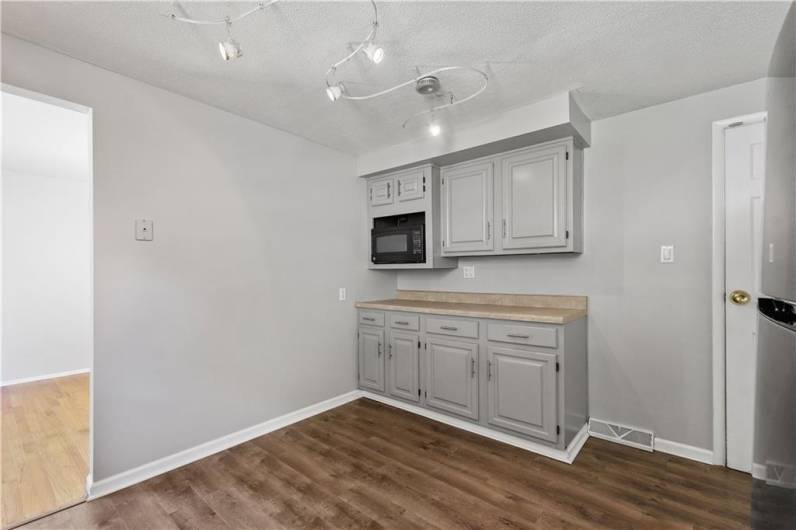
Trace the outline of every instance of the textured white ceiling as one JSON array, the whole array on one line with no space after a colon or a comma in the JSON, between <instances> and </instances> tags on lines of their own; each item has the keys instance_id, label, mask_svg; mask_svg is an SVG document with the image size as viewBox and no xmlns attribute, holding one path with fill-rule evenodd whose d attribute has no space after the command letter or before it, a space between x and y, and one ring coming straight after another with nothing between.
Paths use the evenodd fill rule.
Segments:
<instances>
[{"instance_id":1,"label":"textured white ceiling","mask_svg":"<svg viewBox=\"0 0 796 530\"><path fill-rule=\"evenodd\" d=\"M788 2L633 2L379 2L380 22L379 39L388 54L381 65L371 65L361 56L338 71L351 91L383 88L414 76L418 65L422 70L441 65L470 65L484 67L492 77L486 94L457 108L449 117L453 125L461 125L571 89L577 89L577 97L587 115L597 119L764 76L776 38L789 6ZM348 44L367 35L371 18L371 6L362 2L303 2L284 0L236 24L233 33L246 54L242 60L226 63L219 58L216 44L224 34L224 28L181 24L160 15L176 9L171 2L2 2L2 30L60 52L296 134L355 155L425 133L418 123L403 130L402 121L428 104L410 88L374 101L330 103L324 93L326 68L349 51ZM193 17L218 18L242 12L256 4L249 2L183 2L176 8ZM472 78L450 75L441 80L461 96Z\"/></svg>"}]
</instances>

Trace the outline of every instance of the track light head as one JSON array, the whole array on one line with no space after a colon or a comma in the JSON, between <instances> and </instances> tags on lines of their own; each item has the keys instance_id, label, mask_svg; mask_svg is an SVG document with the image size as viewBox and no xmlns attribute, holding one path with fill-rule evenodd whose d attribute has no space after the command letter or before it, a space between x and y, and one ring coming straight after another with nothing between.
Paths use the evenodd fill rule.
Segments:
<instances>
[{"instance_id":1,"label":"track light head","mask_svg":"<svg viewBox=\"0 0 796 530\"><path fill-rule=\"evenodd\" d=\"M383 48L376 45L372 40L363 49L363 51L370 60L375 64L381 63L383 59L385 54Z\"/></svg>"},{"instance_id":2,"label":"track light head","mask_svg":"<svg viewBox=\"0 0 796 530\"><path fill-rule=\"evenodd\" d=\"M239 43L232 38L230 37L224 41L219 42L219 51L223 60L226 61L237 59L243 56L242 50Z\"/></svg>"},{"instance_id":3,"label":"track light head","mask_svg":"<svg viewBox=\"0 0 796 530\"><path fill-rule=\"evenodd\" d=\"M441 131L441 127L437 122L433 121L429 124L429 133L433 136L435 137L440 135Z\"/></svg>"},{"instance_id":4,"label":"track light head","mask_svg":"<svg viewBox=\"0 0 796 530\"><path fill-rule=\"evenodd\" d=\"M332 102L337 101L342 95L344 91L344 88L342 84L337 84L335 85L328 85L326 89L326 93L329 98Z\"/></svg>"}]
</instances>

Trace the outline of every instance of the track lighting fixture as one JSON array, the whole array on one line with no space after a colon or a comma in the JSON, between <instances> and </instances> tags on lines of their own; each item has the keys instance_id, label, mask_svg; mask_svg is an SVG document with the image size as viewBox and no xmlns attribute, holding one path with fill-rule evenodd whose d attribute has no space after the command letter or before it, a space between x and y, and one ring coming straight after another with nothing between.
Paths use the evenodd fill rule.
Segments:
<instances>
[{"instance_id":1,"label":"track lighting fixture","mask_svg":"<svg viewBox=\"0 0 796 530\"><path fill-rule=\"evenodd\" d=\"M382 47L375 45L372 41L363 48L363 51L370 60L375 64L381 63L384 57L384 51Z\"/></svg>"},{"instance_id":2,"label":"track lighting fixture","mask_svg":"<svg viewBox=\"0 0 796 530\"><path fill-rule=\"evenodd\" d=\"M327 86L326 90L326 94L332 102L337 101L343 94L344 90L342 84L335 85L331 85Z\"/></svg>"},{"instance_id":3,"label":"track lighting fixture","mask_svg":"<svg viewBox=\"0 0 796 530\"><path fill-rule=\"evenodd\" d=\"M271 1L258 3L256 7L235 17L228 16L221 20L202 20L178 16L173 13L165 15L173 20L196 25L219 25L223 24L226 26L227 36L225 40L219 42L218 46L221 57L225 61L233 60L243 56L242 49L240 45L231 35L232 24L241 20L277 2L277 0L269 0Z\"/></svg>"},{"instance_id":4,"label":"track lighting fixture","mask_svg":"<svg viewBox=\"0 0 796 530\"><path fill-rule=\"evenodd\" d=\"M441 129L440 125L436 122L432 121L429 126L429 132L432 136L436 137L437 136L441 133Z\"/></svg>"}]
</instances>

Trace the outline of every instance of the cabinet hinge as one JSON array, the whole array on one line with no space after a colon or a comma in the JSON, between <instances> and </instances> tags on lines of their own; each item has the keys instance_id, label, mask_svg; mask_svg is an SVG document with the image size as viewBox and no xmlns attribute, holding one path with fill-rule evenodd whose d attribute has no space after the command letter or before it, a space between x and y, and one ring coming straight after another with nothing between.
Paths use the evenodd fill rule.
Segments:
<instances>
[{"instance_id":1,"label":"cabinet hinge","mask_svg":"<svg viewBox=\"0 0 796 530\"><path fill-rule=\"evenodd\" d=\"M560 372L560 363L558 362L556 362L556 372Z\"/></svg>"},{"instance_id":2,"label":"cabinet hinge","mask_svg":"<svg viewBox=\"0 0 796 530\"><path fill-rule=\"evenodd\" d=\"M421 347L421 341L418 340L418 349L422 348Z\"/></svg>"},{"instance_id":3,"label":"cabinet hinge","mask_svg":"<svg viewBox=\"0 0 796 530\"><path fill-rule=\"evenodd\" d=\"M444 186L445 183L444 176L441 180L441 184Z\"/></svg>"},{"instance_id":4,"label":"cabinet hinge","mask_svg":"<svg viewBox=\"0 0 796 530\"><path fill-rule=\"evenodd\" d=\"M560 425L557 425L556 430L557 435L561 434L560 433Z\"/></svg>"},{"instance_id":5,"label":"cabinet hinge","mask_svg":"<svg viewBox=\"0 0 796 530\"><path fill-rule=\"evenodd\" d=\"M370 188L369 193L370 201L374 200L373 199L373 190L374 189Z\"/></svg>"},{"instance_id":6,"label":"cabinet hinge","mask_svg":"<svg viewBox=\"0 0 796 530\"><path fill-rule=\"evenodd\" d=\"M568 160L569 160L569 153L567 150L565 154L565 159Z\"/></svg>"},{"instance_id":7,"label":"cabinet hinge","mask_svg":"<svg viewBox=\"0 0 796 530\"><path fill-rule=\"evenodd\" d=\"M423 188L423 192L427 191L426 190L426 177L424 176L422 180Z\"/></svg>"},{"instance_id":8,"label":"cabinet hinge","mask_svg":"<svg viewBox=\"0 0 796 530\"><path fill-rule=\"evenodd\" d=\"M418 391L418 395L420 398L421 394L421 390L419 387Z\"/></svg>"},{"instance_id":9,"label":"cabinet hinge","mask_svg":"<svg viewBox=\"0 0 796 530\"><path fill-rule=\"evenodd\" d=\"M565 233L565 239L569 239L569 230L566 230Z\"/></svg>"}]
</instances>

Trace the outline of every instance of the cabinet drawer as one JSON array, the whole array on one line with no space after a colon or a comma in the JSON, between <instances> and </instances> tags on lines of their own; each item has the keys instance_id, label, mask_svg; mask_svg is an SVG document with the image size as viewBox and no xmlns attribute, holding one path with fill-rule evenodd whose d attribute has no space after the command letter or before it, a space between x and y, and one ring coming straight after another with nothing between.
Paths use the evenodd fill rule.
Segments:
<instances>
[{"instance_id":1,"label":"cabinet drawer","mask_svg":"<svg viewBox=\"0 0 796 530\"><path fill-rule=\"evenodd\" d=\"M390 327L392 328L419 331L419 318L417 315L395 314L390 314Z\"/></svg>"},{"instance_id":2,"label":"cabinet drawer","mask_svg":"<svg viewBox=\"0 0 796 530\"><path fill-rule=\"evenodd\" d=\"M426 318L426 328L427 332L432 333L472 338L478 338L478 321L445 319L437 318Z\"/></svg>"},{"instance_id":3,"label":"cabinet drawer","mask_svg":"<svg viewBox=\"0 0 796 530\"><path fill-rule=\"evenodd\" d=\"M368 325L377 326L383 327L385 323L385 319L384 312L376 311L360 311L359 316L359 323L364 325Z\"/></svg>"},{"instance_id":4,"label":"cabinet drawer","mask_svg":"<svg viewBox=\"0 0 796 530\"><path fill-rule=\"evenodd\" d=\"M487 336L488 340L553 348L557 348L557 329L544 327L512 324L508 324L488 323Z\"/></svg>"}]
</instances>

